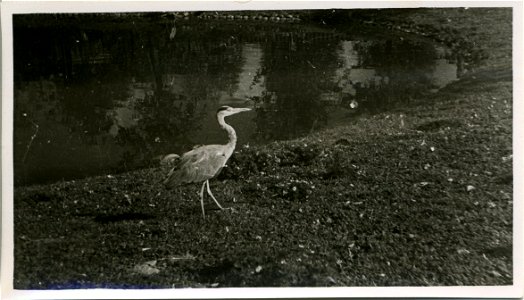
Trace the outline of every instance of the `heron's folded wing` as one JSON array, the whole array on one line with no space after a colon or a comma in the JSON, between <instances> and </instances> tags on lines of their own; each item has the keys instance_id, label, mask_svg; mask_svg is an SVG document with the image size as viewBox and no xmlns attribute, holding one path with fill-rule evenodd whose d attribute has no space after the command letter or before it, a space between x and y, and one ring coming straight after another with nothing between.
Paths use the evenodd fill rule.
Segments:
<instances>
[{"instance_id":1,"label":"heron's folded wing","mask_svg":"<svg viewBox=\"0 0 524 300\"><path fill-rule=\"evenodd\" d=\"M221 146L222 145L208 145L191 150L182 156L179 163L171 171L168 175L168 178L164 181L169 186L175 186L183 183L200 182L214 177L224 165L227 159Z\"/></svg>"}]
</instances>

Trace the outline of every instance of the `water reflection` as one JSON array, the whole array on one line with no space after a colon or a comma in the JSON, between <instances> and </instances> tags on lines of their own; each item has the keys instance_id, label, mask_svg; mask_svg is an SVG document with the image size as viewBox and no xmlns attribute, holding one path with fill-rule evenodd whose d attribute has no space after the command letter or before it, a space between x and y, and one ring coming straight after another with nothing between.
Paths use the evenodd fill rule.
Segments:
<instances>
[{"instance_id":1,"label":"water reflection","mask_svg":"<svg viewBox=\"0 0 524 300\"><path fill-rule=\"evenodd\" d=\"M232 118L230 122L237 128L240 143L255 143L295 137L351 117L350 103L359 102L358 110L377 111L403 103L419 93L439 89L457 78L457 66L449 61L453 54L429 43L404 39L378 39L371 37L360 37L351 32L329 32L315 27L293 24L240 26L229 21L163 22L153 19L120 21L117 26L96 26L91 22L67 21L71 26L29 26L28 18L14 17L15 76L15 180L18 185L136 168L151 163L156 155L188 150L195 144L222 143L226 138L216 123L214 114L219 105L254 107L256 112ZM38 53L28 52L27 47L37 45Z\"/></svg>"}]
</instances>

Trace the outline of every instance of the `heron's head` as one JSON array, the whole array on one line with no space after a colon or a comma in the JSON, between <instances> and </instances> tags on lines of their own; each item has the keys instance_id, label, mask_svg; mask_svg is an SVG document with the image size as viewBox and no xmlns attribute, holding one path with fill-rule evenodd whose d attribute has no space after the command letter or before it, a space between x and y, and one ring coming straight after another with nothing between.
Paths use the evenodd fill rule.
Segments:
<instances>
[{"instance_id":1,"label":"heron's head","mask_svg":"<svg viewBox=\"0 0 524 300\"><path fill-rule=\"evenodd\" d=\"M220 117L220 116L224 117L228 116L242 112L249 111L252 109L248 108L235 108L228 106L221 106L217 111L217 116Z\"/></svg>"}]
</instances>

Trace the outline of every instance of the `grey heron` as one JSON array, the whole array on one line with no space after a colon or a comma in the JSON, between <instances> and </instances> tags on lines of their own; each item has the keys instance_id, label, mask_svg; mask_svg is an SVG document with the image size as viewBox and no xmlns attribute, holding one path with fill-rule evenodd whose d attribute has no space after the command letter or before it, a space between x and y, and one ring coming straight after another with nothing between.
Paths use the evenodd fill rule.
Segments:
<instances>
[{"instance_id":1,"label":"grey heron","mask_svg":"<svg viewBox=\"0 0 524 300\"><path fill-rule=\"evenodd\" d=\"M227 144L217 145L205 145L194 149L183 154L175 166L170 171L164 181L165 185L170 188L187 183L203 182L200 194L199 192L203 216L205 220L204 199L204 189L207 185L207 192L218 206L220 209L224 209L216 199L212 193L209 186L209 180L217 176L232 154L235 148L237 140L237 136L233 127L226 123L224 118L231 115L252 110L248 108L235 108L228 106L222 106L217 111L217 119L221 128L227 132L228 136L228 140Z\"/></svg>"}]
</instances>

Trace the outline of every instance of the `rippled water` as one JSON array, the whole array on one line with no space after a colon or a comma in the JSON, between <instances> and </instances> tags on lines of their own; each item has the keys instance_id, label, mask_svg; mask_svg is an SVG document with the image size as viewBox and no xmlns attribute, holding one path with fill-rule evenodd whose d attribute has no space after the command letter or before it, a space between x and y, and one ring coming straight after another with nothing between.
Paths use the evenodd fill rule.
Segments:
<instances>
[{"instance_id":1,"label":"rippled water","mask_svg":"<svg viewBox=\"0 0 524 300\"><path fill-rule=\"evenodd\" d=\"M364 35L356 28L346 31L334 30L297 23L278 24L265 22L229 20L159 20L155 18L106 20L97 22L96 16L90 20L74 18L52 18L36 15L29 17L14 17L15 117L14 147L15 161L15 183L22 184L45 182L127 170L155 163L155 158L164 154L189 150L193 145L225 142L226 136L216 124L215 111L221 105L255 108L250 112L231 117L227 120L236 128L240 144L265 142L296 137L324 127L349 121L362 111L375 112L403 104L422 92L435 91L457 78L457 67L452 53L446 49L419 39L395 36L382 32Z\"/></svg>"}]
</instances>

